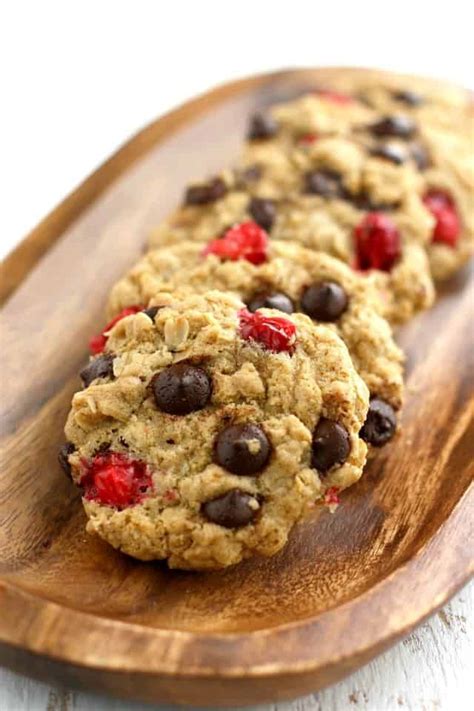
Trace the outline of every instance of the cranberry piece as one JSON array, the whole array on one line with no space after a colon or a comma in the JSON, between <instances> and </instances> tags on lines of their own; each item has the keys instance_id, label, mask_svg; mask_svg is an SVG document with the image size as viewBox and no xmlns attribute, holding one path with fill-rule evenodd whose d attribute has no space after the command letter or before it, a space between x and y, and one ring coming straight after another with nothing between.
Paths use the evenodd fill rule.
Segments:
<instances>
[{"instance_id":1,"label":"cranberry piece","mask_svg":"<svg viewBox=\"0 0 474 711\"><path fill-rule=\"evenodd\" d=\"M296 328L294 324L285 318L277 317L268 317L259 312L251 313L246 309L239 311L240 327L240 336L246 340L252 340L258 342L267 349L274 352L287 352L291 354L294 350L296 339Z\"/></svg>"},{"instance_id":2,"label":"cranberry piece","mask_svg":"<svg viewBox=\"0 0 474 711\"><path fill-rule=\"evenodd\" d=\"M400 235L397 227L386 215L376 212L371 212L366 215L355 229L356 265L360 270L377 269L384 271L390 271L400 256L401 252L401 244Z\"/></svg>"},{"instance_id":3,"label":"cranberry piece","mask_svg":"<svg viewBox=\"0 0 474 711\"><path fill-rule=\"evenodd\" d=\"M92 337L89 342L89 347L92 354L95 355L102 353L104 349L108 339L107 333L111 330L114 325L127 316L135 314L143 310L144 307L140 305L134 305L124 309L106 325L102 331L97 335Z\"/></svg>"},{"instance_id":4,"label":"cranberry piece","mask_svg":"<svg viewBox=\"0 0 474 711\"><path fill-rule=\"evenodd\" d=\"M432 235L432 241L438 243L443 243L453 248L456 246L459 236L461 227L459 218L455 204L450 195L442 191L432 190L425 194L423 201L427 208L435 218L435 224Z\"/></svg>"},{"instance_id":5,"label":"cranberry piece","mask_svg":"<svg viewBox=\"0 0 474 711\"><path fill-rule=\"evenodd\" d=\"M204 255L214 254L223 259L234 261L241 259L245 259L255 265L258 265L266 261L267 257L268 243L268 235L266 231L259 226L256 222L248 221L234 226L227 230L222 237L211 241L204 250Z\"/></svg>"},{"instance_id":6,"label":"cranberry piece","mask_svg":"<svg viewBox=\"0 0 474 711\"><path fill-rule=\"evenodd\" d=\"M85 498L98 503L115 507L119 509L135 505L141 502L152 485L151 475L147 465L144 461L131 458L127 455L120 453L107 451L96 455L92 460L84 465L85 471L81 480Z\"/></svg>"},{"instance_id":7,"label":"cranberry piece","mask_svg":"<svg viewBox=\"0 0 474 711\"><path fill-rule=\"evenodd\" d=\"M319 136L315 133L305 133L307 134L300 135L298 138L298 143L302 145L310 145L317 141L318 137Z\"/></svg>"}]
</instances>

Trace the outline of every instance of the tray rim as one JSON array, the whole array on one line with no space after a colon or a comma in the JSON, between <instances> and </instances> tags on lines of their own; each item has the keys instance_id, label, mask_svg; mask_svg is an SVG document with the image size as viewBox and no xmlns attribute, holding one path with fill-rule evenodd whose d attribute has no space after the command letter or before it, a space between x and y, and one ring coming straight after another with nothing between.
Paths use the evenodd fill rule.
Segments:
<instances>
[{"instance_id":1,"label":"tray rim","mask_svg":"<svg viewBox=\"0 0 474 711\"><path fill-rule=\"evenodd\" d=\"M2 647L22 649L37 656L43 656L55 661L92 669L131 674L194 678L217 677L223 679L277 676L282 673L295 675L318 670L357 657L362 659L349 669L355 670L403 637L446 604L451 598L474 577L474 558L470 552L469 537L465 535L464 523L474 529L470 508L474 510L474 484L470 484L446 521L437 531L411 558L369 589L354 599L318 615L275 627L243 633L210 633L154 628L101 616L67 607L59 603L32 595L0 575L0 602L3 611L7 613L0 618L0 662L2 655ZM302 644L308 641L304 636L325 625L330 627L335 616L344 612L353 625L359 629L357 616L365 613L364 607L380 603L393 602L392 614L401 612L408 600L390 594L396 585L410 582L414 575L421 579L422 573L414 571L417 565L428 567L433 560L441 562L445 559L440 555L446 548L446 541L452 536L451 544L456 546L463 565L458 569L453 565L448 577L452 581L447 585L439 578L428 578L421 589L429 598L422 604L418 602L416 614L412 612L411 619L388 630L384 628L365 645L355 641L345 653L336 658L333 654L326 653L326 658L296 659L301 646L293 644L293 660L286 653L281 661L265 664L230 667L226 662L222 667L186 664L187 643L216 641L240 645L267 637L273 647L277 642L276 637L284 637L295 632ZM117 651L92 663L77 658L72 651L68 652L54 647L49 650L47 642L33 644L15 638L8 624L9 612L15 609L15 599L25 602L25 608L34 614L45 612L48 617L65 616L74 623L67 641L73 641L84 624L95 625L99 632L106 635L110 625L123 632L155 637L161 642L170 642L179 638L183 643L184 654L170 666L164 659L146 669L141 661L135 667L132 658L125 653L128 666L116 659ZM418 589L418 601L424 599ZM439 589L433 585L433 580L439 584ZM195 658L191 650L189 657Z\"/></svg>"},{"instance_id":2,"label":"tray rim","mask_svg":"<svg viewBox=\"0 0 474 711\"><path fill-rule=\"evenodd\" d=\"M474 487L472 483L455 505L446 521L412 557L382 580L356 598L321 614L277 627L244 633L218 633L188 632L152 628L87 613L32 595L0 575L0 603L4 613L0 618L0 662L8 655L8 650L16 649L60 663L123 674L149 675L156 678L170 677L235 679L241 676L248 678L315 673L337 665L344 667L333 681L356 669L402 637L441 607L474 576L474 563L465 530L473 523L470 513L474 504ZM293 76L329 76L333 71L368 72L380 75L392 74L377 70L358 68L333 67L311 68L307 67L259 74L222 84L186 102L138 131L91 174L37 225L3 260L1 267L0 306L6 301L63 233L108 187L154 146L174 133L191 114L195 116L249 88L256 87L270 80L289 78ZM364 607L378 602L393 603L392 613L401 614L405 602L395 594L397 586L415 580L423 583L418 593L416 606L412 606L410 619L400 618L380 628L377 634L370 633L367 641L353 639L349 647L339 656L326 652L325 657L313 656L304 660L298 654L308 641L307 635L324 626L329 629L335 616L342 612L357 626L358 615L365 614ZM130 657L118 658L116 653L91 662L74 656L74 637L85 622L105 636L110 625L126 634L152 635L158 643L179 639L183 642L179 664L167 665L164 658L145 669L142 662L135 668ZM222 642L238 646L268 637L272 646L278 638L288 636L295 635L291 649L282 645L282 659L271 664L257 664L230 666L225 656L220 666L190 665L192 654L189 642ZM72 623L68 644L51 645L48 640L23 639L10 628L8 611L15 609L15 601L21 601L32 616L43 614L53 618L67 616ZM441 576L423 578L433 560L450 563ZM448 541L451 549L446 556Z\"/></svg>"}]
</instances>

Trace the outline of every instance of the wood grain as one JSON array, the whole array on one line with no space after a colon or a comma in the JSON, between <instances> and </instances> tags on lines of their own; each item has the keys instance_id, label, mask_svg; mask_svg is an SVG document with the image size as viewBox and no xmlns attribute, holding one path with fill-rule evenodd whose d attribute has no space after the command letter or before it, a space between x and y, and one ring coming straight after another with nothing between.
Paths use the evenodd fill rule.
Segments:
<instances>
[{"instance_id":1,"label":"wood grain","mask_svg":"<svg viewBox=\"0 0 474 711\"><path fill-rule=\"evenodd\" d=\"M440 611L401 642L340 682L327 689L287 702L265 706L251 707L249 711L358 711L450 711L471 711L474 688L471 666L474 629L474 583L471 583ZM151 705L118 700L86 691L76 691L42 683L0 668L0 708L6 711L152 711L166 711L175 707Z\"/></svg>"},{"instance_id":2,"label":"wood grain","mask_svg":"<svg viewBox=\"0 0 474 711\"><path fill-rule=\"evenodd\" d=\"M77 371L86 357L86 338L98 329L108 288L142 250L146 233L178 200L184 185L192 178L229 164L238 149L249 112L255 107L331 78L331 71L303 71L258 77L228 85L177 110L138 135L101 170L50 217L8 263L10 297L2 309L3 466L0 482L0 660L11 667L74 686L90 686L137 698L209 705L236 704L292 697L334 682L387 647L442 604L474 571L470 540L473 530L473 350L470 335L474 278L468 270L450 283L432 311L408 325L400 337L409 354L408 401L404 412L403 433L372 462L361 482L346 494L336 516L319 511L296 530L288 547L273 559L248 561L231 570L199 575L168 570L164 564L143 564L126 558L84 532L84 516L76 493L60 472L55 459L71 394L78 386ZM40 245L29 258L30 244Z\"/></svg>"}]
</instances>

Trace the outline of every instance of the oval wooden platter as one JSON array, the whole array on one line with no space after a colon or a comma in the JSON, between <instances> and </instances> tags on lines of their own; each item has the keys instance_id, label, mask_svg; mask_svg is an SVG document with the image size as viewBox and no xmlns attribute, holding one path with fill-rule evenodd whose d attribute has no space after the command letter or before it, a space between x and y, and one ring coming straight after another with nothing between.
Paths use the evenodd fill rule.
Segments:
<instances>
[{"instance_id":1,"label":"oval wooden platter","mask_svg":"<svg viewBox=\"0 0 474 711\"><path fill-rule=\"evenodd\" d=\"M72 392L79 387L77 373L86 358L87 337L99 329L108 288L143 250L147 233L178 201L187 182L231 163L239 147L251 110L331 80L333 70L300 70L260 76L228 84L190 102L141 131L45 219L5 261L2 282L2 418L3 460L0 483L0 662L28 674L74 686L91 687L127 697L207 706L243 704L294 697L332 683L371 659L442 605L472 575L473 492L473 411L472 275L466 270L448 285L433 310L414 321L399 334L408 352L407 402L403 415L403 432L372 461L361 481L345 494L336 515L320 510L296 529L287 548L271 560L255 559L225 571L203 574L169 571L163 563L144 564L125 557L84 532L84 517L78 495L59 469L55 458Z\"/></svg>"}]
</instances>

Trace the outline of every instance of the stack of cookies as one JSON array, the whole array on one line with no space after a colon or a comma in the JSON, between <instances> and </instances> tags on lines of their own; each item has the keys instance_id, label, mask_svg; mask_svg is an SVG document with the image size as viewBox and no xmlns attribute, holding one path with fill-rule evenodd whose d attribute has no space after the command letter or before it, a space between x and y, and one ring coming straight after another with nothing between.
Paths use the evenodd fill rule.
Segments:
<instances>
[{"instance_id":1,"label":"stack of cookies","mask_svg":"<svg viewBox=\"0 0 474 711\"><path fill-rule=\"evenodd\" d=\"M81 373L83 388L73 399L59 460L82 492L88 531L97 533L113 546L141 560L166 559L172 568L213 569L234 564L254 554L273 555L283 547L294 524L320 503L335 510L342 490L359 480L367 460L398 433L398 415L403 399L403 355L393 339L392 329L433 304L436 282L451 276L470 256L474 243L472 113L469 97L461 90L446 88L433 92L433 84L393 76L380 83L369 73L345 76L343 70L338 81L251 117L248 137L237 166L187 187L182 205L151 234L149 252L112 288L107 306L109 323L90 342L92 357Z\"/></svg>"}]
</instances>

